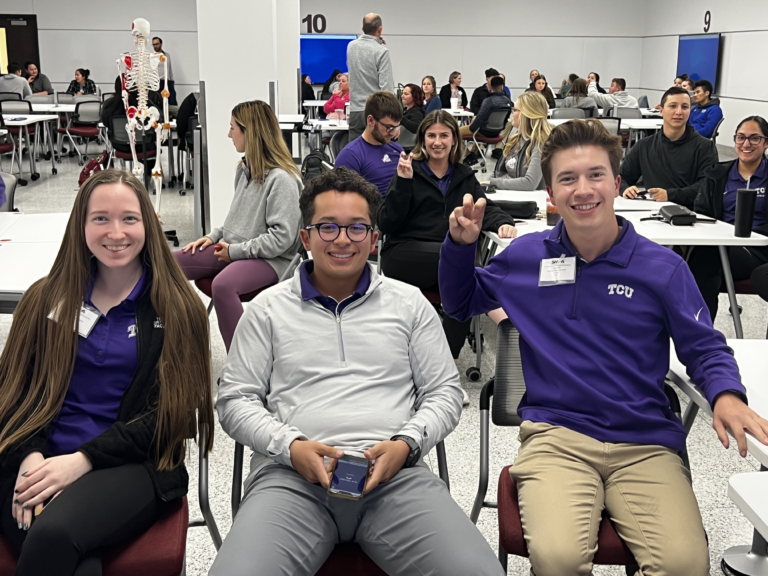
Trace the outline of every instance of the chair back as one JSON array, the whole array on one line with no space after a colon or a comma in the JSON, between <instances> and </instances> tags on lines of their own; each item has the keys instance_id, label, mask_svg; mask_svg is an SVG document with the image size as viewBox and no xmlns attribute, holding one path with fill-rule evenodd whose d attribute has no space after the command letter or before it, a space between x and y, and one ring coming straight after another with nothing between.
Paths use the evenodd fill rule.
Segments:
<instances>
[{"instance_id":1,"label":"chair back","mask_svg":"<svg viewBox=\"0 0 768 576\"><path fill-rule=\"evenodd\" d=\"M494 424L498 426L519 426L522 420L517 411L518 406L526 390L522 367L519 342L520 334L509 319L505 319L497 326L497 349L495 382L493 388L493 399L491 413Z\"/></svg>"},{"instance_id":2,"label":"chair back","mask_svg":"<svg viewBox=\"0 0 768 576\"><path fill-rule=\"evenodd\" d=\"M716 143L717 138L719 134L719 129L722 124L724 121L724 117L720 119L720 120L716 126L713 133L711 137L712 142Z\"/></svg>"},{"instance_id":3,"label":"chair back","mask_svg":"<svg viewBox=\"0 0 768 576\"><path fill-rule=\"evenodd\" d=\"M63 93L57 93L57 102L60 104L75 104L75 96L71 94Z\"/></svg>"},{"instance_id":4,"label":"chair back","mask_svg":"<svg viewBox=\"0 0 768 576\"><path fill-rule=\"evenodd\" d=\"M107 100L115 95L115 92L103 92L101 96L101 101L103 102Z\"/></svg>"},{"instance_id":5,"label":"chair back","mask_svg":"<svg viewBox=\"0 0 768 576\"><path fill-rule=\"evenodd\" d=\"M417 140L417 135L402 126L400 128L400 133L398 138L398 142L402 147L406 151L411 151L415 147Z\"/></svg>"},{"instance_id":6,"label":"chair back","mask_svg":"<svg viewBox=\"0 0 768 576\"><path fill-rule=\"evenodd\" d=\"M13 92L0 92L0 101L11 100L21 100L21 94Z\"/></svg>"},{"instance_id":7,"label":"chair back","mask_svg":"<svg viewBox=\"0 0 768 576\"><path fill-rule=\"evenodd\" d=\"M621 118L605 117L600 117L595 119L601 122L610 134L615 135L619 135L621 123Z\"/></svg>"},{"instance_id":8,"label":"chair back","mask_svg":"<svg viewBox=\"0 0 768 576\"><path fill-rule=\"evenodd\" d=\"M621 107L617 106L612 109L612 116L617 118L634 119L642 119L642 114L639 108L629 107Z\"/></svg>"},{"instance_id":9,"label":"chair back","mask_svg":"<svg viewBox=\"0 0 768 576\"><path fill-rule=\"evenodd\" d=\"M552 110L551 117L553 119L573 119L575 118L582 119L586 118L585 111L580 108L557 108Z\"/></svg>"},{"instance_id":10,"label":"chair back","mask_svg":"<svg viewBox=\"0 0 768 576\"><path fill-rule=\"evenodd\" d=\"M649 104L648 99L646 95L641 95L638 99L638 104L641 109L645 109L649 108Z\"/></svg>"},{"instance_id":11,"label":"chair back","mask_svg":"<svg viewBox=\"0 0 768 576\"><path fill-rule=\"evenodd\" d=\"M5 185L6 202L0 206L0 212L12 212L14 209L14 197L17 184L17 180L15 176L11 174L2 172L0 176Z\"/></svg>"},{"instance_id":12,"label":"chair back","mask_svg":"<svg viewBox=\"0 0 768 576\"><path fill-rule=\"evenodd\" d=\"M32 114L32 106L30 102L25 100L4 100L0 102L0 113L5 114L24 114L28 115Z\"/></svg>"},{"instance_id":13,"label":"chair back","mask_svg":"<svg viewBox=\"0 0 768 576\"><path fill-rule=\"evenodd\" d=\"M96 94L89 94L85 95L73 96L73 104L77 104L83 102L101 102L101 97Z\"/></svg>"},{"instance_id":14,"label":"chair back","mask_svg":"<svg viewBox=\"0 0 768 576\"><path fill-rule=\"evenodd\" d=\"M333 94L330 92L325 92L321 91L319 99L325 101L330 100Z\"/></svg>"},{"instance_id":15,"label":"chair back","mask_svg":"<svg viewBox=\"0 0 768 576\"><path fill-rule=\"evenodd\" d=\"M79 124L91 124L95 126L100 122L101 105L100 101L77 102L73 117L73 121Z\"/></svg>"},{"instance_id":16,"label":"chair back","mask_svg":"<svg viewBox=\"0 0 768 576\"><path fill-rule=\"evenodd\" d=\"M51 95L37 95L27 96L26 100L34 104L54 104L54 97L51 93Z\"/></svg>"},{"instance_id":17,"label":"chair back","mask_svg":"<svg viewBox=\"0 0 768 576\"><path fill-rule=\"evenodd\" d=\"M493 110L490 114L482 129L489 131L496 131L500 132L504 130L508 119L511 113L511 108Z\"/></svg>"},{"instance_id":18,"label":"chair back","mask_svg":"<svg viewBox=\"0 0 768 576\"><path fill-rule=\"evenodd\" d=\"M127 128L127 124L128 120L126 116L118 116L110 118L108 127L108 139L114 144L130 146L130 140Z\"/></svg>"}]
</instances>

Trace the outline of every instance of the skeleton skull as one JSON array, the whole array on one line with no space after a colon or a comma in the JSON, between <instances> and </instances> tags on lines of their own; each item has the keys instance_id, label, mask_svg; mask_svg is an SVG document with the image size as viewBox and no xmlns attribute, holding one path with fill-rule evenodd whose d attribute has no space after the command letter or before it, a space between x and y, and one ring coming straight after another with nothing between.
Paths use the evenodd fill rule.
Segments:
<instances>
[{"instance_id":1,"label":"skeleton skull","mask_svg":"<svg viewBox=\"0 0 768 576\"><path fill-rule=\"evenodd\" d=\"M146 38L150 38L150 25L147 19L139 18L134 20L132 24L132 35L136 37L140 36Z\"/></svg>"}]
</instances>

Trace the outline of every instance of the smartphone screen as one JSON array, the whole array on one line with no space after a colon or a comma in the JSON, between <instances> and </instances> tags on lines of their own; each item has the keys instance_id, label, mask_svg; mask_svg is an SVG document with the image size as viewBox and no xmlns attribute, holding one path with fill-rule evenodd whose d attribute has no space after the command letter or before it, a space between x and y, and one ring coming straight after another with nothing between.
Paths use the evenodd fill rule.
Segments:
<instances>
[{"instance_id":1,"label":"smartphone screen","mask_svg":"<svg viewBox=\"0 0 768 576\"><path fill-rule=\"evenodd\" d=\"M329 492L336 494L354 498L358 498L362 496L367 474L369 463L367 459L348 456L345 456L338 460L331 481Z\"/></svg>"}]
</instances>

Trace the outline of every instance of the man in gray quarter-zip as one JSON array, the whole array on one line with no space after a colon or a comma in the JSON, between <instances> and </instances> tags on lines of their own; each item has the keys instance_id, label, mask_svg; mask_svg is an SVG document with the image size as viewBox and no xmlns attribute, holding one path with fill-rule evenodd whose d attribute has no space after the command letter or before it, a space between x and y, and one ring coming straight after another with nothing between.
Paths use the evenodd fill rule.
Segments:
<instances>
[{"instance_id":1,"label":"man in gray quarter-zip","mask_svg":"<svg viewBox=\"0 0 768 576\"><path fill-rule=\"evenodd\" d=\"M450 495L446 485L425 466L422 457L458 425L463 400L459 380L436 312L417 288L381 276L366 262L379 237L372 227L381 199L378 189L351 170L339 167L312 180L300 199L304 228L300 231L302 242L314 258L301 266L292 279L265 290L254 299L238 325L220 385L217 408L222 427L228 434L254 451L243 500L234 523L210 571L209 575L283 574L314 575L339 543L355 542L388 574L499 575L504 573L487 542ZM373 462L361 499L340 499L328 493L331 466L344 454Z\"/></svg>"},{"instance_id":2,"label":"man in gray quarter-zip","mask_svg":"<svg viewBox=\"0 0 768 576\"><path fill-rule=\"evenodd\" d=\"M364 112L366 101L369 96L378 91L383 90L394 92L394 81L389 52L381 35L382 31L382 21L379 15L371 13L366 15L363 20L363 35L348 44L347 51L347 63L349 71L350 105L349 132L349 143L362 134L366 127Z\"/></svg>"}]
</instances>

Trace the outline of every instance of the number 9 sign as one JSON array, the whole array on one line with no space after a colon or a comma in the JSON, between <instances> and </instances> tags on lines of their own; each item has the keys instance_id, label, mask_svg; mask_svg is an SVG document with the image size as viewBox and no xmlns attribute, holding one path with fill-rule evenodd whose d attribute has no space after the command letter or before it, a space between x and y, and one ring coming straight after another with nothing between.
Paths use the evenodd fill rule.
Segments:
<instances>
[{"instance_id":1,"label":"number 9 sign","mask_svg":"<svg viewBox=\"0 0 768 576\"><path fill-rule=\"evenodd\" d=\"M710 11L706 11L705 13L704 20L705 25L703 29L705 33L709 32L711 23L711 15Z\"/></svg>"}]
</instances>

